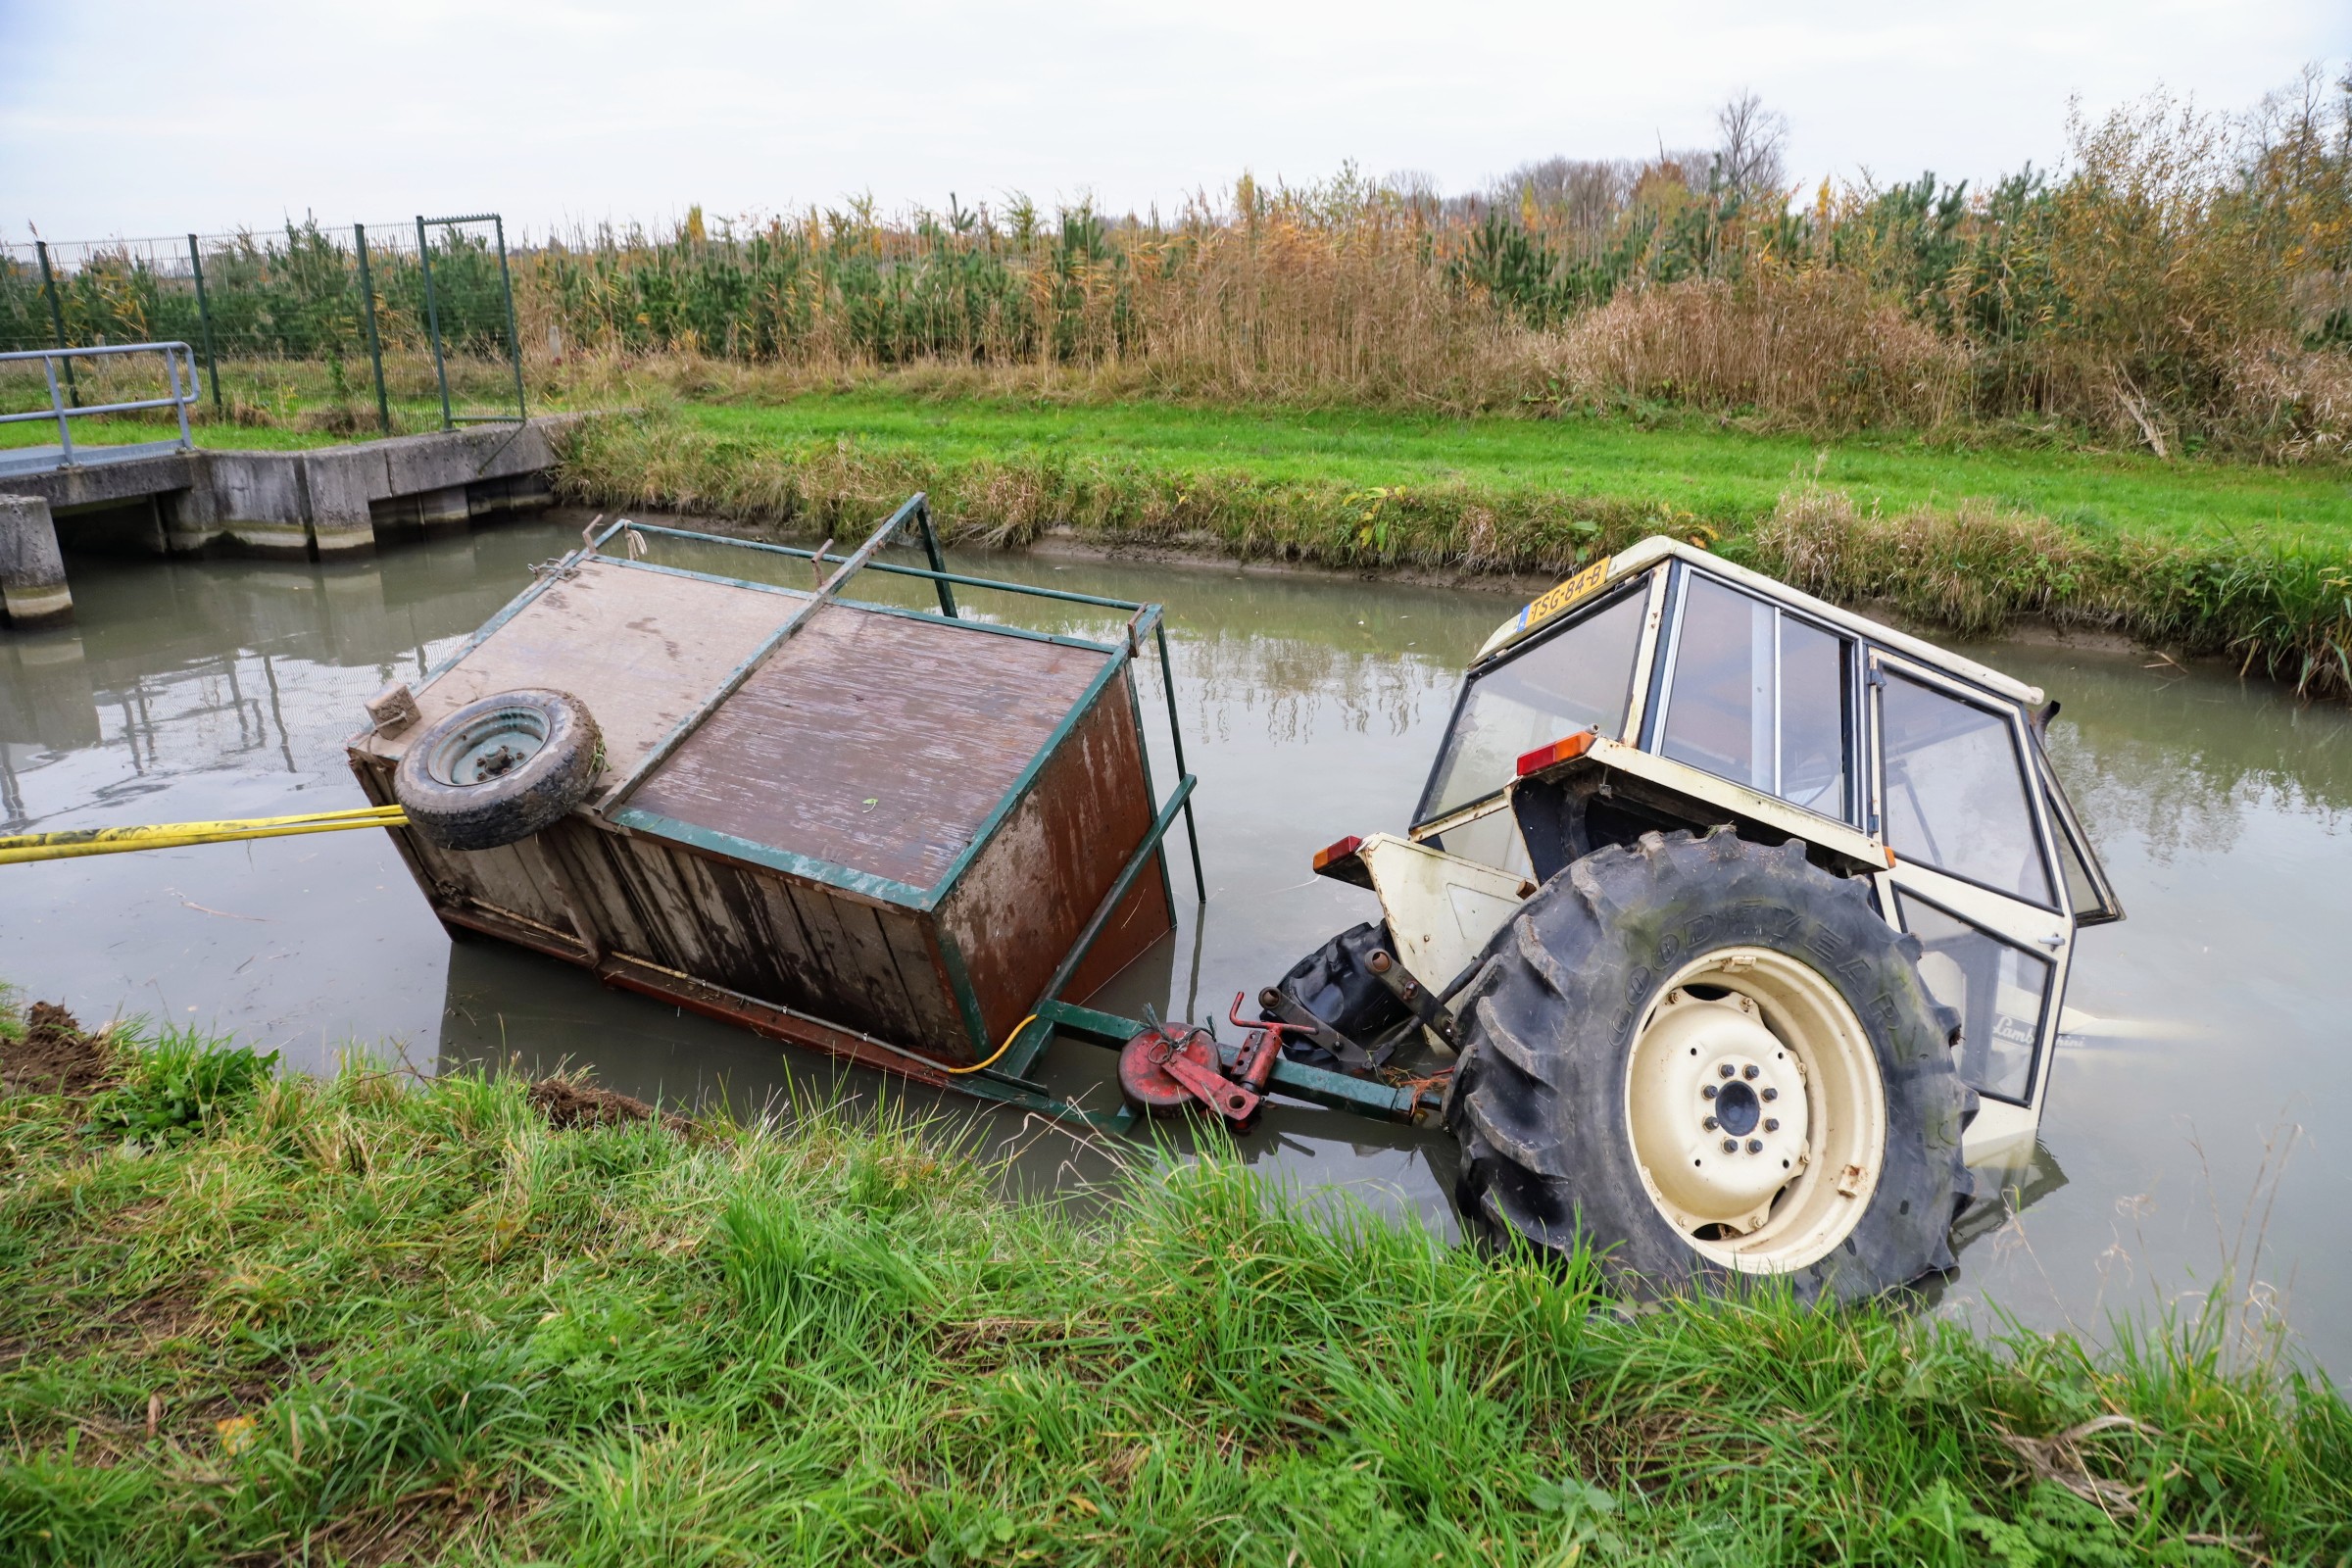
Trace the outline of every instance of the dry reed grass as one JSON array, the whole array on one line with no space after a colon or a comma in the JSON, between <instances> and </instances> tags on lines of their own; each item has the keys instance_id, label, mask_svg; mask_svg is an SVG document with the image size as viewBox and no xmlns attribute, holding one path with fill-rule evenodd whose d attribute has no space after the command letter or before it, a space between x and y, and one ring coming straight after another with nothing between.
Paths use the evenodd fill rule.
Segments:
<instances>
[{"instance_id":1,"label":"dry reed grass","mask_svg":"<svg viewBox=\"0 0 2352 1568\"><path fill-rule=\"evenodd\" d=\"M1312 221L1297 214L1260 215L1208 231L1181 257L1169 255L1139 280L1140 352L1152 392L1218 401L1418 407L1461 413L1506 406L1535 389L1533 336L1479 295L1454 286L1430 261L1433 235L1413 213L1391 205L1371 202L1345 223Z\"/></svg>"},{"instance_id":2,"label":"dry reed grass","mask_svg":"<svg viewBox=\"0 0 2352 1568\"><path fill-rule=\"evenodd\" d=\"M1629 291L1586 315L1544 344L1543 364L1570 399L1598 405L1628 398L1720 410L1745 410L1813 429L1894 425L1936 431L1968 410L1971 369L1968 347L1908 315L1857 274L1758 265L1738 279L1700 279Z\"/></svg>"},{"instance_id":3,"label":"dry reed grass","mask_svg":"<svg viewBox=\"0 0 2352 1568\"><path fill-rule=\"evenodd\" d=\"M908 370L1033 395L1543 414L1562 405L1685 405L1785 427L1959 429L2013 420L2170 456L2211 450L2279 462L2341 461L2352 441L2352 91L2312 73L2247 116L2212 115L2163 93L2073 127L2067 171L2054 181L2029 171L1981 189L1934 180L1830 189L1797 211L1732 147L1631 166L1530 165L1504 189L1449 200L1410 181L1367 182L1349 169L1329 181L1267 190L1247 176L1164 220L1034 206L881 215L871 203L710 226L696 209L668 235L610 230L545 239L514 256L521 351L544 387L595 384L646 367L748 395L774 379L848 382ZM349 253L336 236L308 223L243 247L215 283L213 311L245 357L281 355L325 367L347 404L367 363ZM65 290L73 341L197 335L190 298L145 259L120 246L92 248ZM473 357L507 346L496 256L455 236L435 270L443 320ZM50 314L38 276L0 257L0 340L48 341ZM420 344L414 268L390 255L377 268L378 323L399 355Z\"/></svg>"}]
</instances>

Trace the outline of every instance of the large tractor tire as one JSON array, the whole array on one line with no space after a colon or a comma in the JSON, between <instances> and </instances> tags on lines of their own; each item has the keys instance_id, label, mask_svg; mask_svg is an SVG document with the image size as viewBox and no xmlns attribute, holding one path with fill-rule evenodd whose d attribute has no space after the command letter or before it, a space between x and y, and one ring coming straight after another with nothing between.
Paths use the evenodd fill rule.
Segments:
<instances>
[{"instance_id":1,"label":"large tractor tire","mask_svg":"<svg viewBox=\"0 0 2352 1568\"><path fill-rule=\"evenodd\" d=\"M1625 1286L1650 1295L1721 1290L1743 1276L1785 1275L1803 1300L1862 1299L1953 1265L1948 1230L1968 1184L1960 1153L1965 1094L1954 1068L1952 1013L1934 1003L1917 970L1918 943L1884 923L1862 884L1810 866L1799 843L1768 849L1722 829L1705 837L1652 835L1577 859L1535 894L1487 950L1482 969L1462 995L1463 1049L1445 1110L1463 1152L1456 1199L1470 1227L1497 1245L1518 1239L1556 1255L1586 1245Z\"/></svg>"}]
</instances>

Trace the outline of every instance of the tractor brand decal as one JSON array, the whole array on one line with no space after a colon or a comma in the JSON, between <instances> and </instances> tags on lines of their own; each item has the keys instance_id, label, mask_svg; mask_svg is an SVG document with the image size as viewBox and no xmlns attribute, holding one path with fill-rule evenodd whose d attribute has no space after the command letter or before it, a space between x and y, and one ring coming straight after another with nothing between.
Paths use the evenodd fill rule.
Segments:
<instances>
[{"instance_id":1,"label":"tractor brand decal","mask_svg":"<svg viewBox=\"0 0 2352 1568\"><path fill-rule=\"evenodd\" d=\"M1524 632L1557 615L1601 586L1605 580L1612 558L1603 556L1526 606L1519 616L1517 630Z\"/></svg>"}]
</instances>

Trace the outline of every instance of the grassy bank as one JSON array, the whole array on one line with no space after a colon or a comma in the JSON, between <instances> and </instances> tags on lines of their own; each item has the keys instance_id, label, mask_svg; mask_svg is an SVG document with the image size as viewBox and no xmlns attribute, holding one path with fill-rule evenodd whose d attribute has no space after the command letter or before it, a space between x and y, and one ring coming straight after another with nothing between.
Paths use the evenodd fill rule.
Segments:
<instances>
[{"instance_id":1,"label":"grassy bank","mask_svg":"<svg viewBox=\"0 0 2352 1568\"><path fill-rule=\"evenodd\" d=\"M595 420L571 443L561 485L570 497L602 507L654 506L762 520L798 534L844 533L923 488L957 537L1017 546L1062 526L1099 542L1170 544L1326 564L1560 572L1652 531L1697 538L1733 557L1846 602L1883 601L1929 624L1971 633L1994 632L2020 613L2120 632L2191 654L2226 656L2316 694L2352 695L2352 485L2341 467L2272 468L2011 447L1977 450L1894 438L1819 443L1680 419L1647 431L1621 420L1445 420L1368 414L1246 412L1142 404L1039 404L871 391L766 406L689 402L653 416Z\"/></svg>"},{"instance_id":2,"label":"grassy bank","mask_svg":"<svg viewBox=\"0 0 2352 1568\"><path fill-rule=\"evenodd\" d=\"M1592 1274L1494 1263L1360 1216L1317 1219L1225 1163L1135 1176L1083 1214L1001 1197L1006 1180L946 1130L819 1110L787 1125L671 1124L553 1087L454 1078L420 1086L356 1066L331 1081L276 1080L194 1038L91 1040L44 1008L0 1026L0 1247L1 1560L82 1564L182 1561L1565 1563L1578 1561L2023 1563L2335 1561L2352 1544L2352 1412L2334 1393L2262 1362L2231 1371L2212 1318L2095 1352L2068 1339L2020 1335L2001 1345L1877 1310L1808 1316L1772 1302L1618 1311Z\"/></svg>"}]
</instances>

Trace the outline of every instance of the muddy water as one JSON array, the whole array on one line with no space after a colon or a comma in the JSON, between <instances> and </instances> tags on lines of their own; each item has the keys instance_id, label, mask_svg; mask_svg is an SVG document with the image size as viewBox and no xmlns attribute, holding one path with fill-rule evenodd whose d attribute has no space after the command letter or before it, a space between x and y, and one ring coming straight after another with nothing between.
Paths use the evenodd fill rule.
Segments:
<instances>
[{"instance_id":1,"label":"muddy water","mask_svg":"<svg viewBox=\"0 0 2352 1568\"><path fill-rule=\"evenodd\" d=\"M2010 643L1975 652L2062 698L2055 754L2132 916L2083 937L2068 1001L2085 1018L2061 1051L2040 1147L1992 1177L2011 1200L1980 1206L1939 1311L2102 1333L2109 1318L2257 1282L2283 1307L2305 1351L2339 1377L2352 1370L2352 1263L2340 1245L2352 1193L2352 1149L2329 1120L2352 1033L2343 993L2352 934L2352 718L2210 670L2150 669L2144 657ZM295 1068L321 1070L354 1045L432 1070L484 1061L589 1064L611 1086L675 1102L722 1094L741 1109L810 1096L881 1093L882 1083L597 985L569 967L487 943L452 946L380 834L349 833L0 868L0 975L94 1018L132 1011L268 1042ZM72 560L75 630L0 637L0 816L12 830L292 813L358 803L340 752L368 694L440 659L577 534L555 520L390 551L368 565ZM1344 833L1399 827L1418 790L1463 662L1513 604L1497 595L1379 583L1031 556L964 558L963 569L1169 605L1183 733L1195 772L1210 901L1098 1001L1118 1010L1216 1014L1332 932L1374 913L1370 895L1307 875L1310 852ZM1450 1230L1451 1147L1443 1135L1281 1106L1240 1147L1261 1168L1301 1186L1336 1186ZM982 1137L1023 1147L1021 1171L1039 1186L1101 1172L1107 1162L1060 1133L1007 1114L979 1112ZM1063 1088L1106 1102L1108 1054L1063 1044L1048 1064ZM1087 612L1039 618L1025 622L1083 632L1107 626Z\"/></svg>"}]
</instances>

